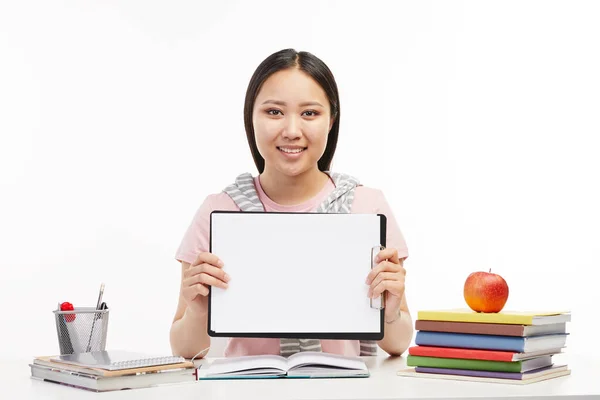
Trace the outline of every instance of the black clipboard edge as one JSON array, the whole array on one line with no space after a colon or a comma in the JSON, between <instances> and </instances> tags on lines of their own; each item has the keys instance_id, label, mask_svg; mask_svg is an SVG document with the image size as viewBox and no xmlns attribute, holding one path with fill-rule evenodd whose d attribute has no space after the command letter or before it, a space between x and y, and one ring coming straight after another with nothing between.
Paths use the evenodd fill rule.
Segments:
<instances>
[{"instance_id":1,"label":"black clipboard edge","mask_svg":"<svg viewBox=\"0 0 600 400\"><path fill-rule=\"evenodd\" d=\"M379 332L366 332L362 333L358 332L347 333L343 332L335 333L328 332L318 333L291 333L287 332L283 333L238 333L240 332L232 333L222 332L218 333L209 329L208 333L210 337L245 338L291 338L314 339L318 339L323 340L327 339L334 340L379 340L383 339L383 333Z\"/></svg>"},{"instance_id":2,"label":"black clipboard edge","mask_svg":"<svg viewBox=\"0 0 600 400\"><path fill-rule=\"evenodd\" d=\"M220 332L218 333L211 329L211 317L212 287L209 287L208 302L207 327L207 332L210 337L236 337L259 338L295 338L318 339L347 340L382 340L384 336L384 330L385 308L380 309L380 332L374 333L370 332L360 333L356 332L352 333L259 333L238 333ZM213 214L220 214L247 213L261 214L266 212L260 211L237 211L215 210L210 213L209 240L209 252L212 252L212 228ZM380 245L386 247L387 218L384 214L376 214L380 219ZM287 212L269 212L269 214L327 214L325 213L301 212L288 213Z\"/></svg>"}]
</instances>

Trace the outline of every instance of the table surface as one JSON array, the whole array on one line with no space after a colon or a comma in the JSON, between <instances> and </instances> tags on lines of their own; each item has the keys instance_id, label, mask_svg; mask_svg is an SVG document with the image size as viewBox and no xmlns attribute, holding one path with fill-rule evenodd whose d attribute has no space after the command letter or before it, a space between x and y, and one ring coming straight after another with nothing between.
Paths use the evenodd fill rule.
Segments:
<instances>
[{"instance_id":1,"label":"table surface","mask_svg":"<svg viewBox=\"0 0 600 400\"><path fill-rule=\"evenodd\" d=\"M163 399L168 398L187 399L290 399L446 399L469 398L499 399L503 398L552 399L564 398L591 399L600 399L600 358L590 355L575 355L563 354L557 363L568 363L572 375L526 385L513 385L492 383L466 382L397 376L396 372L405 367L406 357L364 357L372 376L367 378L319 379L285 379L202 381L168 385L142 389L97 393L32 379L28 365L33 360L8 360L0 363L0 378L3 393L11 393L15 398L38 399L78 399L85 398L122 399Z\"/></svg>"}]
</instances>

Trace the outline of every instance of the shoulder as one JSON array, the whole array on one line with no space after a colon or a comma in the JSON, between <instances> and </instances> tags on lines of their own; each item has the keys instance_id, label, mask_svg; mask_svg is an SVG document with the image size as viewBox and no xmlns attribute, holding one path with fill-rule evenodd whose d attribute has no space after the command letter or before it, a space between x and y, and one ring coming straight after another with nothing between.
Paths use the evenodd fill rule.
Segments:
<instances>
[{"instance_id":1,"label":"shoulder","mask_svg":"<svg viewBox=\"0 0 600 400\"><path fill-rule=\"evenodd\" d=\"M358 196L369 198L379 198L384 197L383 191L381 189L369 186L367 186L361 184L361 185L357 186L356 188L355 195Z\"/></svg>"},{"instance_id":2,"label":"shoulder","mask_svg":"<svg viewBox=\"0 0 600 400\"><path fill-rule=\"evenodd\" d=\"M379 212L383 209L387 209L387 202L381 189L362 184L358 178L351 174L343 172L330 172L329 174L337 185L345 181L354 182L356 185L354 193L354 198L352 208L353 213L375 213Z\"/></svg>"},{"instance_id":3,"label":"shoulder","mask_svg":"<svg viewBox=\"0 0 600 400\"><path fill-rule=\"evenodd\" d=\"M379 212L383 208L387 208L387 203L383 191L377 188L363 185L358 185L355 190L355 196L353 206L353 212L360 213L366 213Z\"/></svg>"},{"instance_id":4,"label":"shoulder","mask_svg":"<svg viewBox=\"0 0 600 400\"><path fill-rule=\"evenodd\" d=\"M241 173L219 192L208 194L204 200L200 208L202 210L209 213L216 210L227 211L239 211L240 209L232 198L231 196L235 194L234 191L252 184L256 178L249 172Z\"/></svg>"},{"instance_id":5,"label":"shoulder","mask_svg":"<svg viewBox=\"0 0 600 400\"><path fill-rule=\"evenodd\" d=\"M205 201L209 203L212 209L212 210L235 211L239 210L239 209L231 197L225 192L221 191L222 192L214 193L210 194L207 196Z\"/></svg>"},{"instance_id":6,"label":"shoulder","mask_svg":"<svg viewBox=\"0 0 600 400\"><path fill-rule=\"evenodd\" d=\"M197 215L209 215L213 211L217 210L224 211L238 211L239 209L235 203L227 193L223 192L209 194L205 197L198 210Z\"/></svg>"}]
</instances>

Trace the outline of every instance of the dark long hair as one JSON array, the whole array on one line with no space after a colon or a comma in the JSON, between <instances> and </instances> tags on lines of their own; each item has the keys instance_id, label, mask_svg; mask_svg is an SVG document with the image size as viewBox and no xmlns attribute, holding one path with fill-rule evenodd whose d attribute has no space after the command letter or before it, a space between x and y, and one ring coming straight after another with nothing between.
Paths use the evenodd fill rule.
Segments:
<instances>
[{"instance_id":1,"label":"dark long hair","mask_svg":"<svg viewBox=\"0 0 600 400\"><path fill-rule=\"evenodd\" d=\"M250 80L246 93L244 109L244 123L248 142L254 161L259 173L264 172L265 160L259 153L256 143L252 117L255 100L262 85L271 75L279 71L290 68L297 68L310 76L322 87L325 92L330 104L331 117L335 119L328 136L327 145L324 153L318 163L319 171L329 171L337 145L340 119L340 106L338 90L333 74L324 62L312 54L304 51L298 52L293 49L284 49L270 55L258 66Z\"/></svg>"}]
</instances>

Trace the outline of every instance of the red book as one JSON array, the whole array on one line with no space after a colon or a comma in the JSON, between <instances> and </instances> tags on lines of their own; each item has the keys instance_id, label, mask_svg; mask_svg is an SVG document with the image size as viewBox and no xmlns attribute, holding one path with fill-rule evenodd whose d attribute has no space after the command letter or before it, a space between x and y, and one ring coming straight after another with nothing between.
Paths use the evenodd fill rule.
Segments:
<instances>
[{"instance_id":1,"label":"red book","mask_svg":"<svg viewBox=\"0 0 600 400\"><path fill-rule=\"evenodd\" d=\"M446 358L467 359L512 362L537 357L544 355L551 355L560 353L562 349L557 349L534 352L526 353L520 353L508 351L500 351L458 348L440 347L428 346L413 346L408 349L410 355L432 357Z\"/></svg>"}]
</instances>

